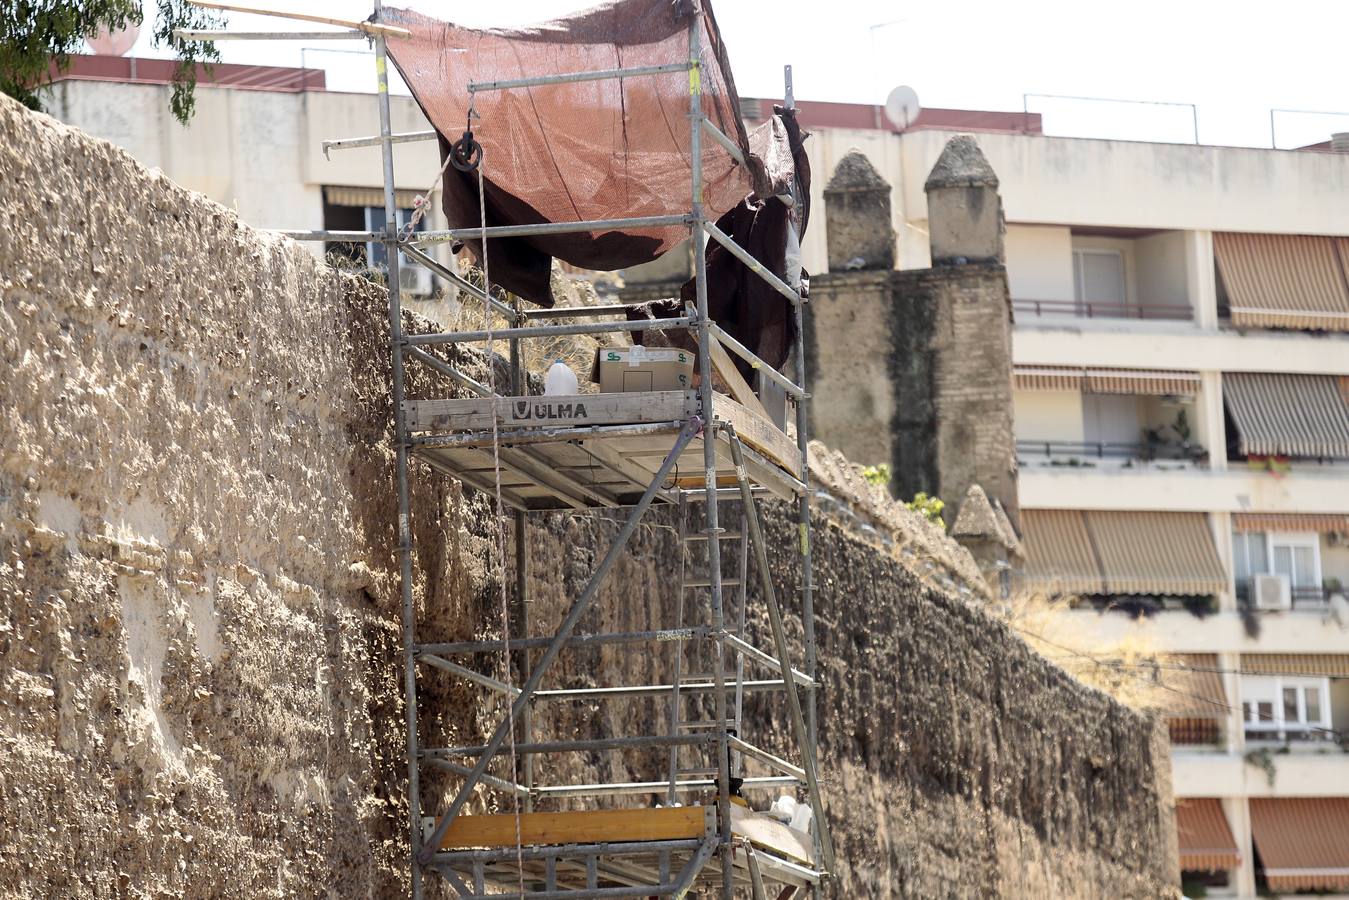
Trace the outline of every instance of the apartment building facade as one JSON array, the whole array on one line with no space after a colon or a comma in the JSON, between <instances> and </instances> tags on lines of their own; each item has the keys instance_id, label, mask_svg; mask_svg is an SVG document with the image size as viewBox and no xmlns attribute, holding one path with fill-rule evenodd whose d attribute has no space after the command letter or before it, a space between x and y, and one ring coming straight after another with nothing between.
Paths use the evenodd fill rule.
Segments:
<instances>
[{"instance_id":1,"label":"apartment building facade","mask_svg":"<svg viewBox=\"0 0 1349 900\"><path fill-rule=\"evenodd\" d=\"M1014 117L967 124L999 178L1006 218L1006 267L1014 315L1015 420L1024 565L1011 574L1019 588L1070 597L1084 629L1113 641L1137 637L1174 655L1174 667L1138 670L1137 677L1158 682L1168 701L1182 869L1191 892L1245 898L1267 893L1349 896L1349 155L1331 147L1291 151L1048 137ZM954 130L932 125L897 133L851 109L822 103L810 145L814 171L827 175L849 149L860 149L889 183L900 268L929 265L924 179ZM818 227L802 242L806 269L825 267L824 235Z\"/></svg>"},{"instance_id":2,"label":"apartment building facade","mask_svg":"<svg viewBox=\"0 0 1349 900\"><path fill-rule=\"evenodd\" d=\"M186 127L172 119L169 102L174 61L170 60L75 55L71 64L42 95L46 113L127 149L139 162L237 212L242 220L258 228L306 230L368 230L382 228L385 212L379 146L326 150L323 141L372 135L377 121L374 94L330 91L322 69L220 64L197 84L195 115ZM412 220L416 197L428 191L440 167L439 148L434 140L395 143L396 201L400 226ZM427 301L453 292L427 269L410 263L399 268L413 308L434 315L445 305ZM383 270L380 244L305 244L315 254L339 253L345 266ZM391 97L391 127L395 133L427 131L431 127L410 96ZM418 224L419 229L445 228L438 202L432 202ZM444 265L455 266L447 246L432 251Z\"/></svg>"}]
</instances>

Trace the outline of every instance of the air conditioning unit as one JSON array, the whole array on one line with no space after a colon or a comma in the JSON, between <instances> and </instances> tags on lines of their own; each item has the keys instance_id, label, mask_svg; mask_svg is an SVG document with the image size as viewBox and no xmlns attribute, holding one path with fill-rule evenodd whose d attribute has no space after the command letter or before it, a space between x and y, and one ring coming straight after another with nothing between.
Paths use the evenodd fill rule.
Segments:
<instances>
[{"instance_id":1,"label":"air conditioning unit","mask_svg":"<svg viewBox=\"0 0 1349 900\"><path fill-rule=\"evenodd\" d=\"M1290 581L1286 576L1273 574L1259 574L1252 577L1252 594L1255 608L1259 610L1287 610L1291 608L1291 592Z\"/></svg>"},{"instance_id":2,"label":"air conditioning unit","mask_svg":"<svg viewBox=\"0 0 1349 900\"><path fill-rule=\"evenodd\" d=\"M427 269L409 260L405 261L400 260L399 273L400 286L407 295L418 297L429 297L433 292L433 284L432 273Z\"/></svg>"}]
</instances>

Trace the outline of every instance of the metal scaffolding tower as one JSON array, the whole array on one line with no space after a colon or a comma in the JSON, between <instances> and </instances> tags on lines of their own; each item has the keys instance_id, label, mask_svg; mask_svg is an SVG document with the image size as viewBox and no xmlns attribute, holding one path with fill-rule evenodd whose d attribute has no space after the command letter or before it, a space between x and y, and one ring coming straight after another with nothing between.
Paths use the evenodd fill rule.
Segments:
<instances>
[{"instance_id":1,"label":"metal scaffolding tower","mask_svg":"<svg viewBox=\"0 0 1349 900\"><path fill-rule=\"evenodd\" d=\"M385 247L392 370L413 897L420 897L424 878L434 872L464 898L683 897L695 891L760 899L812 895L834 862L817 772L815 690L817 685L810 551L805 373L801 291L767 271L705 216L701 144L707 135L738 156L739 148L704 116L698 71L703 58L701 9L690 17L688 59L664 66L551 75L467 86L470 92L689 71L690 211L670 216L400 233L396 221L393 144L435 134L395 135L391 129L385 38L402 31L384 20L378 0L373 18L332 34L373 39L378 82L379 136L325 142L325 150L378 145L382 151L385 221L381 232L284 232L301 240L379 242ZM625 521L567 614L545 636L503 634L501 640L438 642L419 633L415 607L409 468L415 459L513 506L517 605L524 608L527 514L534 510L628 509ZM624 313L622 306L587 306L523 312L468 282L425 251L441 241L671 225L688 227L698 297L679 319L547 325L553 318L601 319ZM584 425L533 414L521 362L521 342L538 338L685 328L697 338L699 384L694 391L579 395L549 400L592 404ZM577 633L577 627L647 511L658 502L676 507L683 560L674 622L647 632ZM706 251L711 237L793 304L795 378L783 376L716 325L708 315ZM446 672L510 704L482 746L426 747L419 736L417 684L428 667ZM447 279L511 323L506 329L412 334L403 332L400 256ZM664 732L611 738L543 741L534 739L534 707L542 703L606 702L619 697L665 701ZM604 644L671 650L668 682L545 690L543 682L561 653ZM758 505L767 493L794 501L798 509L803 667L792 667L783 610L773 583ZM593 754L636 748L667 751L665 776L645 782L537 785L532 758L542 754ZM795 437L714 389L714 358L729 362L726 349L748 362L795 404ZM431 350L493 340L509 341L512 395L497 394ZM742 702L751 691L785 695L795 762L749 740ZM808 833L747 809L738 792L804 789L812 815ZM424 365L467 389L470 399L408 399L404 371L409 364ZM773 641L767 651L751 643L745 627L751 569L757 573ZM447 807L428 811L422 802L422 770L431 765L461 781ZM647 797L646 806L543 812L533 806L556 798ZM479 789L520 798L524 813L468 816L464 808ZM519 687L471 667L494 656L523 662ZM522 784L487 771L505 752L524 758ZM739 505L739 531L722 528L722 503ZM736 575L722 575L722 546L734 547ZM697 717L705 699L711 700L711 719ZM221 38L229 34L194 32L193 37ZM792 106L789 66L785 101Z\"/></svg>"}]
</instances>

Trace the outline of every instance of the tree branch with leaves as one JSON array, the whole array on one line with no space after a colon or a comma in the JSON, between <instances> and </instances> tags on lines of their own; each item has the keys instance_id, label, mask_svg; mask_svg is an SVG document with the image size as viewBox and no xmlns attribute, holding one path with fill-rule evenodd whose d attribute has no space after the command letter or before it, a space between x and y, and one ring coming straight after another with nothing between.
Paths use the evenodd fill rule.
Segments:
<instances>
[{"instance_id":1,"label":"tree branch with leaves","mask_svg":"<svg viewBox=\"0 0 1349 900\"><path fill-rule=\"evenodd\" d=\"M0 0L0 91L32 108L42 110L40 89L51 82L55 72L68 70L71 54L78 52L84 41L101 33L116 31L143 22L143 9L139 0ZM175 118L186 126L195 111L195 88L200 66L207 75L211 64L221 60L214 42L185 40L174 35L175 30L197 30L221 27L223 20L215 13L190 5L186 0L155 0L156 17L152 45L173 49L177 62L169 105Z\"/></svg>"}]
</instances>

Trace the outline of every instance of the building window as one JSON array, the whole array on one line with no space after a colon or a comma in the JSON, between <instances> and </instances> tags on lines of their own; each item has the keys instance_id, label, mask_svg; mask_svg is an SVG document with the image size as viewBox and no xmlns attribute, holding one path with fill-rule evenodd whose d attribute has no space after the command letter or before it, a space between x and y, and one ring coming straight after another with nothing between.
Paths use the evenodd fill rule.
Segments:
<instances>
[{"instance_id":1,"label":"building window","mask_svg":"<svg viewBox=\"0 0 1349 900\"><path fill-rule=\"evenodd\" d=\"M1329 736L1332 725L1328 702L1328 679L1286 676L1267 677L1259 676L1244 676L1241 681L1243 718L1247 740L1259 741L1319 740Z\"/></svg>"},{"instance_id":2,"label":"building window","mask_svg":"<svg viewBox=\"0 0 1349 900\"><path fill-rule=\"evenodd\" d=\"M1321 584L1319 560L1319 542L1317 534L1303 535L1283 535L1275 534L1270 536L1271 572L1288 577L1293 590L1319 588Z\"/></svg>"},{"instance_id":3,"label":"building window","mask_svg":"<svg viewBox=\"0 0 1349 900\"><path fill-rule=\"evenodd\" d=\"M1323 600L1319 539L1317 533L1285 533L1233 532L1232 537L1234 574L1240 595L1250 595L1250 579L1255 575L1274 574L1287 580L1292 600L1310 603Z\"/></svg>"},{"instance_id":4,"label":"building window","mask_svg":"<svg viewBox=\"0 0 1349 900\"><path fill-rule=\"evenodd\" d=\"M1261 532L1234 532L1232 536L1233 548L1233 567L1237 582L1246 582L1252 575L1269 573L1268 554L1266 535Z\"/></svg>"},{"instance_id":5,"label":"building window","mask_svg":"<svg viewBox=\"0 0 1349 900\"><path fill-rule=\"evenodd\" d=\"M364 201L376 199L374 190L354 188L325 188L324 229L339 231L383 231L385 219L384 205L359 205ZM379 242L347 243L330 242L325 246L329 259L353 270L371 275L386 275L385 246ZM399 253L400 282L404 291L411 296L429 296L434 293L435 281L431 272ZM397 222L401 231L413 218L412 208L400 207L396 211ZM429 216L419 220L415 231L427 231ZM350 262L341 263L341 257Z\"/></svg>"},{"instance_id":6,"label":"building window","mask_svg":"<svg viewBox=\"0 0 1349 900\"><path fill-rule=\"evenodd\" d=\"M1098 310L1103 313L1117 312L1127 307L1127 297L1125 281L1125 266L1122 253L1114 250L1086 249L1073 249L1074 294L1079 314Z\"/></svg>"}]
</instances>

